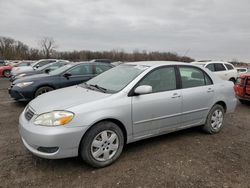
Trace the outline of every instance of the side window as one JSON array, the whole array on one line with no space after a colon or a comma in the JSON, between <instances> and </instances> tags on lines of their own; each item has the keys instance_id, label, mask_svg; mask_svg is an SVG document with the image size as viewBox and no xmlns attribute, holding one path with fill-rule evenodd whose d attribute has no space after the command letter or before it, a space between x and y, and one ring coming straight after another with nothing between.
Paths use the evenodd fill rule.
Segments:
<instances>
[{"instance_id":1,"label":"side window","mask_svg":"<svg viewBox=\"0 0 250 188\"><path fill-rule=\"evenodd\" d=\"M213 64L209 64L205 67L207 68L211 71L214 72L215 70L214 64L212 63Z\"/></svg>"},{"instance_id":2,"label":"side window","mask_svg":"<svg viewBox=\"0 0 250 188\"><path fill-rule=\"evenodd\" d=\"M68 71L68 74L69 72L72 76L81 75L87 75L92 74L92 66L88 64L84 65L80 65L75 67Z\"/></svg>"},{"instance_id":3,"label":"side window","mask_svg":"<svg viewBox=\"0 0 250 188\"><path fill-rule=\"evenodd\" d=\"M221 71L225 71L226 69L222 63L215 63L215 70L216 72Z\"/></svg>"},{"instance_id":4,"label":"side window","mask_svg":"<svg viewBox=\"0 0 250 188\"><path fill-rule=\"evenodd\" d=\"M225 66L226 66L228 70L233 70L234 69L232 65L228 64L225 64Z\"/></svg>"},{"instance_id":5,"label":"side window","mask_svg":"<svg viewBox=\"0 0 250 188\"><path fill-rule=\"evenodd\" d=\"M98 64L95 66L96 72L95 70L96 74L99 74L106 71L110 69L111 67L107 65Z\"/></svg>"},{"instance_id":6,"label":"side window","mask_svg":"<svg viewBox=\"0 0 250 188\"><path fill-rule=\"evenodd\" d=\"M176 76L174 67L165 67L153 71L148 74L144 79L140 81L139 86L142 85L148 85L152 86L153 93L154 92L159 92L172 90L176 89Z\"/></svg>"},{"instance_id":7,"label":"side window","mask_svg":"<svg viewBox=\"0 0 250 188\"><path fill-rule=\"evenodd\" d=\"M179 68L181 77L182 88L188 88L201 86L213 84L211 80L203 71L193 67L181 67Z\"/></svg>"}]
</instances>

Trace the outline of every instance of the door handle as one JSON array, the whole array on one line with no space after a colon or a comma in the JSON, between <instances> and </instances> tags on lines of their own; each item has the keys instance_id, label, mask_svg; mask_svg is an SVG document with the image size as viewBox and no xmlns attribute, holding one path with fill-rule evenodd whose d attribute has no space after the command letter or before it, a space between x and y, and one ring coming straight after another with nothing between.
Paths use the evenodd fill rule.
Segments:
<instances>
[{"instance_id":1,"label":"door handle","mask_svg":"<svg viewBox=\"0 0 250 188\"><path fill-rule=\"evenodd\" d=\"M214 92L215 91L211 88L208 88L207 92L210 93L210 92Z\"/></svg>"},{"instance_id":2,"label":"door handle","mask_svg":"<svg viewBox=\"0 0 250 188\"><path fill-rule=\"evenodd\" d=\"M175 92L172 96L172 98L180 98L181 97L180 94L176 93Z\"/></svg>"}]
</instances>

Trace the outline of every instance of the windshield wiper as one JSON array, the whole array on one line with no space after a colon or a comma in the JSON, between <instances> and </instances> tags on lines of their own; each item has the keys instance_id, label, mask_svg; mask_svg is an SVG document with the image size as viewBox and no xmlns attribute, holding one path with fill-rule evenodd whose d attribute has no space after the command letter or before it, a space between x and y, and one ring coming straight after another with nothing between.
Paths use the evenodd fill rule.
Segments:
<instances>
[{"instance_id":1,"label":"windshield wiper","mask_svg":"<svg viewBox=\"0 0 250 188\"><path fill-rule=\"evenodd\" d=\"M104 93L106 93L107 89L106 89L102 87L97 85L98 84L92 85L94 84L87 84L86 82L84 83L83 83L86 88L89 89L93 89L91 90L95 89L96 91L96 89Z\"/></svg>"},{"instance_id":2,"label":"windshield wiper","mask_svg":"<svg viewBox=\"0 0 250 188\"><path fill-rule=\"evenodd\" d=\"M89 86L93 87L104 93L106 93L107 89L100 86L96 84L95 85L91 84Z\"/></svg>"}]
</instances>

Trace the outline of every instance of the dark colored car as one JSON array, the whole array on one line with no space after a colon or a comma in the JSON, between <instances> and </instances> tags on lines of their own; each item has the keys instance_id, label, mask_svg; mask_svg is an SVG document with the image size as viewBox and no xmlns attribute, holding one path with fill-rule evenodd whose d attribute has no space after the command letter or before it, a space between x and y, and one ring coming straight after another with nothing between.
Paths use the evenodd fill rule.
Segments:
<instances>
[{"instance_id":1,"label":"dark colored car","mask_svg":"<svg viewBox=\"0 0 250 188\"><path fill-rule=\"evenodd\" d=\"M79 63L71 63L48 73L29 76L15 80L9 89L10 96L16 100L23 101L27 101L31 100L41 94L57 89L70 86L79 84L89 80L99 74L115 66L110 64L93 62L92 63L88 62L81 62Z\"/></svg>"},{"instance_id":2,"label":"dark colored car","mask_svg":"<svg viewBox=\"0 0 250 188\"><path fill-rule=\"evenodd\" d=\"M247 74L243 74L238 78L237 78L234 88L235 92L237 97L241 103L247 103L245 102L250 101L250 73L245 73Z\"/></svg>"},{"instance_id":3,"label":"dark colored car","mask_svg":"<svg viewBox=\"0 0 250 188\"><path fill-rule=\"evenodd\" d=\"M59 68L68 64L70 63L66 61L57 61L59 62L54 62L43 66L36 69L27 71L20 74L15 75L17 76L13 76L10 78L10 82L11 80L12 82L16 80L17 79L23 78L29 76L37 74L48 73Z\"/></svg>"}]
</instances>

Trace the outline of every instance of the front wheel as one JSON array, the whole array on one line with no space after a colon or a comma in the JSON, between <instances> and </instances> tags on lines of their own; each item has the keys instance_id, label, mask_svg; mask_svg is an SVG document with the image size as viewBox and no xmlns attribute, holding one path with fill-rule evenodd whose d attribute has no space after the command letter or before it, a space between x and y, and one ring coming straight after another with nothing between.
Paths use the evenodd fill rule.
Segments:
<instances>
[{"instance_id":1,"label":"front wheel","mask_svg":"<svg viewBox=\"0 0 250 188\"><path fill-rule=\"evenodd\" d=\"M213 106L208 115L207 118L205 125L203 126L203 130L206 132L210 134L214 134L219 132L222 129L224 121L224 109L220 104L219 106L218 104Z\"/></svg>"},{"instance_id":2,"label":"front wheel","mask_svg":"<svg viewBox=\"0 0 250 188\"><path fill-rule=\"evenodd\" d=\"M55 90L51 87L47 86L43 86L43 87L38 88L35 93L34 97L36 97L43 94L53 90Z\"/></svg>"},{"instance_id":3,"label":"front wheel","mask_svg":"<svg viewBox=\"0 0 250 188\"><path fill-rule=\"evenodd\" d=\"M111 164L118 159L122 152L124 144L124 136L122 130L115 123L109 122L100 122L92 127L84 136L81 142L80 147L79 153L83 160L90 165L94 167L98 167L98 168L107 166Z\"/></svg>"},{"instance_id":4,"label":"front wheel","mask_svg":"<svg viewBox=\"0 0 250 188\"><path fill-rule=\"evenodd\" d=\"M233 82L235 84L236 81L235 78L230 78L229 81Z\"/></svg>"}]
</instances>

